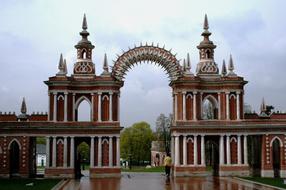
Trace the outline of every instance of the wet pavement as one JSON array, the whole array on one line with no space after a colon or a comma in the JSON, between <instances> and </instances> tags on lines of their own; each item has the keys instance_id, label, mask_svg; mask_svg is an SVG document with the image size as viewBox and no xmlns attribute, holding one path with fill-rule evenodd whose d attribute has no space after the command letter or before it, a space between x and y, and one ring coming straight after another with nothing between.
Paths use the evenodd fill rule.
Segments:
<instances>
[{"instance_id":1,"label":"wet pavement","mask_svg":"<svg viewBox=\"0 0 286 190\"><path fill-rule=\"evenodd\" d=\"M274 189L241 181L233 178L223 178L208 176L210 177L190 177L174 178L170 178L170 180L166 180L166 177L161 173L122 173L121 179L116 178L112 179L108 178L102 179L91 179L87 176L82 177L81 180L72 180L62 189L67 190L72 190L76 189L87 190L274 190Z\"/></svg>"}]
</instances>

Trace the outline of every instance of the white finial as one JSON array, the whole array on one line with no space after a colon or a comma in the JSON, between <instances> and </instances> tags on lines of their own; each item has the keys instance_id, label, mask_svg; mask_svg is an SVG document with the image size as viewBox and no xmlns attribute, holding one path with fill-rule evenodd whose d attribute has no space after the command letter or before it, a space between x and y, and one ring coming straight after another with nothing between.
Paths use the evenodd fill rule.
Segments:
<instances>
[{"instance_id":1,"label":"white finial","mask_svg":"<svg viewBox=\"0 0 286 190\"><path fill-rule=\"evenodd\" d=\"M231 53L230 56L228 67L229 72L227 76L237 76L234 72L234 65Z\"/></svg>"},{"instance_id":2,"label":"white finial","mask_svg":"<svg viewBox=\"0 0 286 190\"><path fill-rule=\"evenodd\" d=\"M59 72L58 71L57 76L65 76L66 75L66 71L65 60L64 62L63 57L61 53L59 62L58 66Z\"/></svg>"}]
</instances>

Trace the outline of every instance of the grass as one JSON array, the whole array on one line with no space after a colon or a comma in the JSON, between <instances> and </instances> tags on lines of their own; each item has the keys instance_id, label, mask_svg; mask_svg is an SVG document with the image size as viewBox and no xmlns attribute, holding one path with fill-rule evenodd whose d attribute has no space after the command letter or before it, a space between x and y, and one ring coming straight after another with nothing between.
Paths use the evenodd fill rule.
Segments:
<instances>
[{"instance_id":1,"label":"grass","mask_svg":"<svg viewBox=\"0 0 286 190\"><path fill-rule=\"evenodd\" d=\"M49 190L55 186L60 180L58 179L0 179L0 190ZM33 186L26 186L26 184L30 184L28 183L33 183Z\"/></svg>"},{"instance_id":2,"label":"grass","mask_svg":"<svg viewBox=\"0 0 286 190\"><path fill-rule=\"evenodd\" d=\"M163 172L165 171L165 167L164 166L160 166L156 167L147 168L144 166L132 166L131 170L128 168L122 168L121 171L124 172Z\"/></svg>"},{"instance_id":3,"label":"grass","mask_svg":"<svg viewBox=\"0 0 286 190\"><path fill-rule=\"evenodd\" d=\"M248 180L261 183L273 186L282 188L286 188L286 184L283 183L283 179L281 178L270 178L254 177L244 177L242 178Z\"/></svg>"}]
</instances>

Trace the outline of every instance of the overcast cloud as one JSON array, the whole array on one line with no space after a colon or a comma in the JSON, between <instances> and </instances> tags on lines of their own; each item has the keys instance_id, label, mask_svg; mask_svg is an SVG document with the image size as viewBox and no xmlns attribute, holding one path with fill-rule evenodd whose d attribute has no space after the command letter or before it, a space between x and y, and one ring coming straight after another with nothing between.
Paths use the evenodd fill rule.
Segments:
<instances>
[{"instance_id":1,"label":"overcast cloud","mask_svg":"<svg viewBox=\"0 0 286 190\"><path fill-rule=\"evenodd\" d=\"M177 54L178 59L184 59L188 51L191 55L192 69L194 73L198 57L198 51L196 47L202 39L201 35L204 14L208 13L211 34L211 38L217 46L215 53L215 59L221 68L222 59L228 59L230 52L234 56L235 72L249 81L245 89L245 101L251 105L253 109L258 110L262 97L264 97L267 103L275 106L276 110L286 111L286 103L285 99L286 85L285 77L286 43L285 31L286 25L284 18L286 2L282 0L271 1L255 0L192 1L188 0L142 0L138 1L132 0L90 0L86 1L68 0L24 0L0 1L0 67L0 111L19 111L22 97L26 97L29 113L36 111L47 111L48 98L47 89L43 81L56 74L59 56L61 52L67 60L69 74L71 74L76 55L75 45L80 39L79 35L83 13L86 13L90 35L90 39L95 46L93 53L93 59L96 66L96 74L101 74L102 70L103 54L107 52L109 64L116 59L116 55L141 42L158 43ZM128 126L135 122L144 120L154 125L156 117L161 113L169 114L172 110L171 90L167 76L158 65L150 64L138 65L127 74L124 86L121 90L121 125Z\"/></svg>"}]
</instances>

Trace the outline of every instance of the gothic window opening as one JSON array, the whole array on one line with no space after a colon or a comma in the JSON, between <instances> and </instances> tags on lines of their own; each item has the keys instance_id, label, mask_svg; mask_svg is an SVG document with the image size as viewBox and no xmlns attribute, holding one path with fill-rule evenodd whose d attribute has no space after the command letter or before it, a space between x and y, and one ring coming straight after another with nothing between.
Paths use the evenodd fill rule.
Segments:
<instances>
[{"instance_id":1,"label":"gothic window opening","mask_svg":"<svg viewBox=\"0 0 286 190\"><path fill-rule=\"evenodd\" d=\"M87 57L87 52L84 48L82 51L82 57L81 55L82 59L86 59Z\"/></svg>"},{"instance_id":2,"label":"gothic window opening","mask_svg":"<svg viewBox=\"0 0 286 190\"><path fill-rule=\"evenodd\" d=\"M207 96L204 100L202 104L202 119L205 120L211 120L218 119L218 104L216 100L213 96Z\"/></svg>"},{"instance_id":3,"label":"gothic window opening","mask_svg":"<svg viewBox=\"0 0 286 190\"><path fill-rule=\"evenodd\" d=\"M9 149L10 157L10 175L13 176L17 176L19 174L20 160L20 146L18 142L19 141L13 140L9 147L10 151Z\"/></svg>"},{"instance_id":4,"label":"gothic window opening","mask_svg":"<svg viewBox=\"0 0 286 190\"><path fill-rule=\"evenodd\" d=\"M277 178L281 177L280 176L281 164L280 165L281 161L281 157L280 142L277 137L272 143L272 164L274 173L274 177Z\"/></svg>"},{"instance_id":5,"label":"gothic window opening","mask_svg":"<svg viewBox=\"0 0 286 190\"><path fill-rule=\"evenodd\" d=\"M78 101L76 105L76 121L88 122L92 121L91 118L92 118L91 115L92 114L91 103L84 95L83 97L81 97Z\"/></svg>"}]
</instances>

